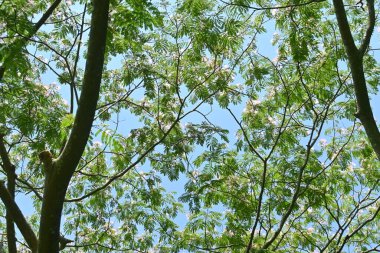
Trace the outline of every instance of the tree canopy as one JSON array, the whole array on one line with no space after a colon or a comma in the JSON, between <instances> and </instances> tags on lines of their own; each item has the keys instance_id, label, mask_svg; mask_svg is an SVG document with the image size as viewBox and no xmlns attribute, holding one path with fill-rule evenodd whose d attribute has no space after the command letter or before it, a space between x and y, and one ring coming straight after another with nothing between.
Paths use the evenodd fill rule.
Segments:
<instances>
[{"instance_id":1,"label":"tree canopy","mask_svg":"<svg viewBox=\"0 0 380 253\"><path fill-rule=\"evenodd\" d=\"M359 1L345 0L180 0L176 1L132 0L59 0L51 1L29 0L1 0L0 8L0 252L52 253L57 252L323 252L380 252L380 143L378 99L380 72L378 2L373 0Z\"/></svg>"}]
</instances>

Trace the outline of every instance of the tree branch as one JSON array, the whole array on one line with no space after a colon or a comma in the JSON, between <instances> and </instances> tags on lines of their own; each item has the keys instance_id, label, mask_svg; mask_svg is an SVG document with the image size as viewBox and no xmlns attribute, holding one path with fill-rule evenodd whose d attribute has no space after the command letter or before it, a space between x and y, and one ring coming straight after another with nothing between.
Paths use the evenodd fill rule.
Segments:
<instances>
[{"instance_id":1,"label":"tree branch","mask_svg":"<svg viewBox=\"0 0 380 253\"><path fill-rule=\"evenodd\" d=\"M246 8L252 9L255 11L271 10L276 9L284 9L298 7L310 5L310 4L323 2L326 0L312 0L302 3L295 4L291 4L279 6L262 6L256 7L241 3L240 1L239 3L233 2L227 2L223 0L219 0L223 3L230 6L240 6Z\"/></svg>"},{"instance_id":2,"label":"tree branch","mask_svg":"<svg viewBox=\"0 0 380 253\"><path fill-rule=\"evenodd\" d=\"M62 0L55 0L51 6L49 8L43 15L40 19L34 26L32 31L28 36L28 38L31 38L39 29L46 21L52 14L53 12L58 6L61 1Z\"/></svg>"},{"instance_id":3,"label":"tree branch","mask_svg":"<svg viewBox=\"0 0 380 253\"><path fill-rule=\"evenodd\" d=\"M91 28L89 38L86 64L82 90L72 130L65 146L61 154L56 160L52 160L48 177L45 180L45 186L41 214L39 236L39 253L55 253L59 251L60 226L63 206L67 188L86 146L91 130L94 119L99 94L104 62L108 21L109 0L93 0L93 11L91 21Z\"/></svg>"},{"instance_id":4,"label":"tree branch","mask_svg":"<svg viewBox=\"0 0 380 253\"><path fill-rule=\"evenodd\" d=\"M4 181L0 181L0 197L6 207L7 210L11 215L16 224L28 245L31 248L32 252L36 252L37 250L38 241L36 236L34 232L29 224L26 220L21 211L15 202L7 189L4 185Z\"/></svg>"},{"instance_id":5,"label":"tree branch","mask_svg":"<svg viewBox=\"0 0 380 253\"><path fill-rule=\"evenodd\" d=\"M5 146L4 139L4 134L0 133L0 156L3 163L3 166L5 171L7 175L8 176L10 176L13 172L14 174L14 166L11 162L9 158L8 153Z\"/></svg>"},{"instance_id":6,"label":"tree branch","mask_svg":"<svg viewBox=\"0 0 380 253\"><path fill-rule=\"evenodd\" d=\"M356 47L350 29L342 0L333 0L338 25L345 48L346 53L348 57L349 63L351 69L356 98L357 104L357 112L355 116L360 120L364 127L370 143L380 161L380 133L373 115L372 109L370 103L363 66L363 59L364 53L368 47L373 30L373 20L375 13L373 5L373 0L368 0L369 18L369 26L362 44L359 50Z\"/></svg>"},{"instance_id":7,"label":"tree branch","mask_svg":"<svg viewBox=\"0 0 380 253\"><path fill-rule=\"evenodd\" d=\"M29 39L36 34L36 33L40 28L52 14L54 10L58 7L59 3L63 0L57 0L53 2L53 3L48 9L42 16L38 22L34 25L29 34L25 36L20 40L15 42L15 43L19 43L18 48L17 46L18 49L24 46ZM5 58L2 66L0 66L0 81L1 81L5 72L7 66L10 61L11 63L14 57L13 52L9 52L9 53Z\"/></svg>"},{"instance_id":8,"label":"tree branch","mask_svg":"<svg viewBox=\"0 0 380 253\"><path fill-rule=\"evenodd\" d=\"M94 11L91 26L87 58L85 72L83 82L83 87L79 102L78 108L71 133L65 146L61 154L56 161L58 167L64 169L58 172L62 175L67 183L68 183L78 163L85 148L92 126L96 110L97 103L99 95L101 79L103 70L105 46L105 42L107 29L108 11L106 13L102 8L106 8L108 10L108 1L101 1L101 7L95 9L95 6L98 1L94 1Z\"/></svg>"},{"instance_id":9,"label":"tree branch","mask_svg":"<svg viewBox=\"0 0 380 253\"><path fill-rule=\"evenodd\" d=\"M367 0L368 12L368 26L366 31L365 36L359 49L361 55L365 55L364 54L368 48L374 29L376 18L374 6L374 0Z\"/></svg>"},{"instance_id":10,"label":"tree branch","mask_svg":"<svg viewBox=\"0 0 380 253\"><path fill-rule=\"evenodd\" d=\"M11 197L14 201L15 195L15 181L16 177L15 172L15 166L11 163L8 152L6 149L4 141L4 134L0 133L0 155L3 165L3 167L7 175L7 186ZM14 221L8 209L7 208L6 215L6 226L7 232L8 248L8 252L11 253L17 253L16 240L16 235L14 225Z\"/></svg>"},{"instance_id":11,"label":"tree branch","mask_svg":"<svg viewBox=\"0 0 380 253\"><path fill-rule=\"evenodd\" d=\"M340 32L342 39L343 42L346 49L346 50L350 52L349 58L352 57L357 56L355 55L359 52L355 44L350 28L347 17L342 0L333 0L333 2L335 10L335 14L337 19Z\"/></svg>"}]
</instances>

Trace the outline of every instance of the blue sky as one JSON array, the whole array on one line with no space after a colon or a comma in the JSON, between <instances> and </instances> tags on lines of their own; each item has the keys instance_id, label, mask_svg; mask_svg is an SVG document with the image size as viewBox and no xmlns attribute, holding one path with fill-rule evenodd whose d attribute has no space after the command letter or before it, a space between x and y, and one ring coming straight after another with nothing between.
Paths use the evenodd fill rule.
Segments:
<instances>
[{"instance_id":1,"label":"blue sky","mask_svg":"<svg viewBox=\"0 0 380 253\"><path fill-rule=\"evenodd\" d=\"M276 48L271 45L272 38L275 31L273 22L267 24L267 32L258 36L257 43L258 51L269 57L270 59L274 59L277 55ZM223 128L229 129L231 133L230 137L233 144L234 132L236 131L237 127L230 115L227 114L226 111L221 109L214 105L213 108L213 112L210 116L210 119L215 123ZM19 194L16 199L25 215L31 215L35 211L29 198ZM163 185L166 185L168 191L175 191L179 193L183 192L183 186L187 179L183 176L175 183L167 180L163 181ZM130 120L132 116L131 114L124 112L120 121L128 120L129 124L127 129L121 129L121 131L126 132L131 129L141 126L139 122ZM380 96L378 95L372 97L372 107L375 114L375 118L380 119L380 109L379 102ZM43 84L48 85L54 83L58 83L55 76L48 72L42 78ZM60 91L62 97L68 101L70 96L68 85L64 86L61 86ZM118 68L120 59L116 58L109 65L110 68ZM185 213L178 217L178 224L182 227L185 223ZM380 40L379 30L376 30L372 40L374 44ZM185 119L188 121L199 121L202 119L196 116L192 116ZM235 107L236 111L242 111L244 107L244 103ZM237 77L234 83L244 83L241 78ZM379 51L376 51L377 57L376 57L379 61Z\"/></svg>"}]
</instances>

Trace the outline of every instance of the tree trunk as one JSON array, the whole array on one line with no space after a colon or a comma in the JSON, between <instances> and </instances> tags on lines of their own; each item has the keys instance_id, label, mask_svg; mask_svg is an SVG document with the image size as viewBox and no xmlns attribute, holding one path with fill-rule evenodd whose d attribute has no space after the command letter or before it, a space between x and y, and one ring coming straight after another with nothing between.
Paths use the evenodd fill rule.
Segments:
<instances>
[{"instance_id":1,"label":"tree trunk","mask_svg":"<svg viewBox=\"0 0 380 253\"><path fill-rule=\"evenodd\" d=\"M40 159L44 163L45 173L45 186L41 214L40 223L38 253L55 253L59 252L61 216L66 192L71 179L83 153L90 134L95 114L98 99L103 68L108 20L109 0L93 0L93 10L91 22L91 28L89 37L88 50L85 72L83 82L83 87L72 131L66 144L60 156L55 161L47 151L40 153Z\"/></svg>"},{"instance_id":2,"label":"tree trunk","mask_svg":"<svg viewBox=\"0 0 380 253\"><path fill-rule=\"evenodd\" d=\"M17 253L16 240L14 221L11 214L10 215L9 210L7 210L6 215L7 234L7 238L8 252L11 253ZM15 199L15 177L14 172L13 170L13 175L8 175L7 178L7 187L10 194L13 200Z\"/></svg>"},{"instance_id":3,"label":"tree trunk","mask_svg":"<svg viewBox=\"0 0 380 253\"><path fill-rule=\"evenodd\" d=\"M0 156L3 163L3 167L7 175L7 186L10 197L14 202L15 196L15 182L16 178L15 171L15 166L12 164L7 151L4 140L4 134L0 133ZM8 207L6 210L6 227L7 237L8 253L17 253L16 240L14 221L11 210Z\"/></svg>"},{"instance_id":4,"label":"tree trunk","mask_svg":"<svg viewBox=\"0 0 380 253\"><path fill-rule=\"evenodd\" d=\"M342 0L333 0L334 7L339 29L345 49L351 70L357 105L357 111L356 116L360 121L364 127L370 143L380 161L380 132L373 114L368 93L363 63L363 58L368 48L374 29L376 18L375 8L373 0L367 0L368 12L368 26L360 46L359 48L356 46L348 21L344 5Z\"/></svg>"}]
</instances>

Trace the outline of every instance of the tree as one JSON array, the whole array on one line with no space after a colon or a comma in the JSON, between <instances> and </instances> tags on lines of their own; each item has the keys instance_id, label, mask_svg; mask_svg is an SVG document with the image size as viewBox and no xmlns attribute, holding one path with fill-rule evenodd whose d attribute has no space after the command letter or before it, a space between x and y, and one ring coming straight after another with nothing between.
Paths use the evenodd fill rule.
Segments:
<instances>
[{"instance_id":1,"label":"tree","mask_svg":"<svg viewBox=\"0 0 380 253\"><path fill-rule=\"evenodd\" d=\"M34 232L26 221L18 207L14 202L15 184L15 167L10 161L3 140L0 144L2 144L2 155L4 167L8 178L8 186L11 190L9 193L3 184L2 187L2 199L7 208L7 231L12 233L10 240L12 244L10 250L16 251L15 246L15 238L13 226L13 221L18 226L32 252L59 252L60 230L60 223L63 205L67 189L70 181L78 164L88 140L95 114L100 87L102 72L104 61L104 56L108 18L108 1L94 1L88 47L86 68L84 75L81 97L78 103L78 108L70 135L61 153L57 159L53 159L51 152L46 150L40 153L39 157L44 167L44 190L42 202L38 241ZM3 69L7 70L10 56L6 55L4 62ZM16 40L17 48L22 47L21 43L26 39L22 38L21 42ZM38 29L38 27L32 27L32 33ZM25 38L29 39L30 35Z\"/></svg>"},{"instance_id":2,"label":"tree","mask_svg":"<svg viewBox=\"0 0 380 253\"><path fill-rule=\"evenodd\" d=\"M372 41L378 3L334 0L332 4L324 0L301 1L216 1L200 0L166 1L55 1L49 6L43 1L5 1L0 5L1 45L0 155L3 178L0 189L3 241L8 252L115 252L119 251L140 252L336 252L373 252L379 250L380 202L379 182L380 134L369 100L376 94L380 76L377 51ZM274 31L271 47L261 42L269 36L267 31ZM26 217L28 202L33 204L32 213ZM19 198L28 199L23 205Z\"/></svg>"}]
</instances>

